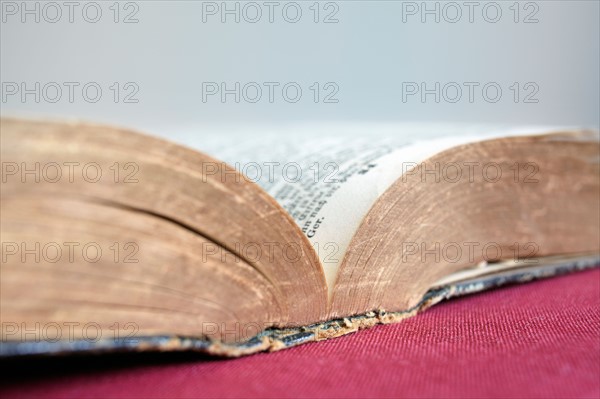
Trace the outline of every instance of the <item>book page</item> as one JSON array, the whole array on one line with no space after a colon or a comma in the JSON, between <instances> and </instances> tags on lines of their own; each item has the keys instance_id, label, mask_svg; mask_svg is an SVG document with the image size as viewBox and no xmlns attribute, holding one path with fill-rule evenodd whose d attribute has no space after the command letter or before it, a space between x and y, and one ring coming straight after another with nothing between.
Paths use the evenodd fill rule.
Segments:
<instances>
[{"instance_id":1,"label":"book page","mask_svg":"<svg viewBox=\"0 0 600 399\"><path fill-rule=\"evenodd\" d=\"M543 128L531 128L515 130L477 126L385 125L386 126L305 127L276 131L243 131L225 136L215 135L198 140L192 134L182 134L177 141L209 154L232 165L268 192L292 217L312 244L322 263L330 293L341 262L354 234L365 216L378 198L399 178L417 164L434 155L455 146L480 140L505 136L548 131Z\"/></svg>"}]
</instances>

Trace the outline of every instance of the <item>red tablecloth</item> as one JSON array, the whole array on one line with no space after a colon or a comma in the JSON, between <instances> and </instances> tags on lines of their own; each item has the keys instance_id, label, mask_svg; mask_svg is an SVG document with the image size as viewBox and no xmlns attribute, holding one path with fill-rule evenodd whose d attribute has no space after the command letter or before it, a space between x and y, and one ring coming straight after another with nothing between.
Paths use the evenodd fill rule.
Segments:
<instances>
[{"instance_id":1,"label":"red tablecloth","mask_svg":"<svg viewBox=\"0 0 600 399\"><path fill-rule=\"evenodd\" d=\"M443 303L412 319L396 325L381 326L334 340L306 345L276 353L262 354L231 360L222 360L191 354L152 354L107 356L10 362L4 361L1 396L72 397L266 397L465 397L600 397L600 269L496 290Z\"/></svg>"}]
</instances>

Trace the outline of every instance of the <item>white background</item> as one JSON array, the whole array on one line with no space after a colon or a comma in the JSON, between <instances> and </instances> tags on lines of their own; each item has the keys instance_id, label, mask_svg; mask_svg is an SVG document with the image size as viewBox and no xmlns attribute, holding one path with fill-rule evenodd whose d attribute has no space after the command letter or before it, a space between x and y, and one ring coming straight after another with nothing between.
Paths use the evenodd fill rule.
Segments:
<instances>
[{"instance_id":1,"label":"white background","mask_svg":"<svg viewBox=\"0 0 600 399\"><path fill-rule=\"evenodd\" d=\"M98 2L103 14L96 24L83 18L84 1L74 7L73 22L69 22L68 8L58 1L63 16L54 24L47 19L56 19L56 10L34 1L26 2L30 10L39 7L39 23L34 15L22 14L22 2L2 2L1 48L2 114L77 118L123 125L166 135L183 131L207 134L213 129L267 125L281 126L298 123L333 123L458 122L521 125L576 125L599 126L599 1L520 1L519 22L515 22L514 1L478 2L471 23L465 2L427 2L427 8L440 10L440 21L435 23L435 15L412 15L407 12L425 4L396 1L336 1L333 6L320 2L318 23L314 23L314 1L298 1L303 16L295 24L284 20L283 7L290 2L277 2L271 24L263 1L257 2L263 15L257 23L247 22L244 17L255 18L256 12L239 1L240 21L235 23L235 15L210 15L205 12L213 6L223 7L224 2L166 1L143 1L118 3L119 15L115 24L114 1ZM296 104L285 101L279 89L272 103L268 101L266 89L258 103L236 102L230 94L223 103L218 95L203 101L203 82L225 82L230 87L251 82L297 83L304 91ZM469 103L466 86L457 104L443 99L437 104L432 94L423 103L418 95L403 100L403 82L425 82L432 89L435 84L477 82L474 101ZM39 104L33 95L9 95L5 89L10 82L33 88L35 84L77 82L74 101L69 103L67 87L55 104L42 95ZM339 89L335 103L314 102L311 84L333 82ZM103 89L100 101L91 104L82 97L81 86L93 81ZM483 99L480 87L489 82L497 83L504 92L496 104ZM523 103L525 83L534 83L539 90L534 97L538 103ZM138 103L123 103L123 95L133 90L121 87L130 81L140 90L133 97ZM521 97L516 104L510 87L515 81L521 85ZM488 19L494 19L498 4L503 14L496 24L485 20L483 10L487 6ZM115 103L110 86L119 81L120 100ZM336 23L323 23L325 15L335 11ZM448 20L456 18L456 3L463 15L455 24ZM136 23L124 23L123 18L132 13ZM536 23L523 23L526 16L532 14ZM95 9L87 7L88 18L95 18ZM296 7L288 8L288 17L293 20ZM226 6L233 10L237 3L229 1ZM14 16L12 6L20 7Z\"/></svg>"}]
</instances>

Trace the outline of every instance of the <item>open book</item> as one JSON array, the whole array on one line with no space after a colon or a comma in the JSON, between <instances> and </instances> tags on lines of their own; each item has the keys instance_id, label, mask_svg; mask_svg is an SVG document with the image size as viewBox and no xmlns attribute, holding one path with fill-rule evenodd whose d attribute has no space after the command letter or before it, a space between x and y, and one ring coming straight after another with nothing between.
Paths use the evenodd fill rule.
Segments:
<instances>
[{"instance_id":1,"label":"open book","mask_svg":"<svg viewBox=\"0 0 600 399\"><path fill-rule=\"evenodd\" d=\"M100 125L1 119L2 180L1 201L2 264L1 277L2 355L110 350L196 350L232 356L293 346L302 343L336 337L381 323L398 322L446 298L597 265L600 260L600 150L598 131L519 132L448 136L372 138L368 132L351 139L320 137L284 141L249 137L235 141L226 136L193 145L219 158L155 137Z\"/></svg>"}]
</instances>

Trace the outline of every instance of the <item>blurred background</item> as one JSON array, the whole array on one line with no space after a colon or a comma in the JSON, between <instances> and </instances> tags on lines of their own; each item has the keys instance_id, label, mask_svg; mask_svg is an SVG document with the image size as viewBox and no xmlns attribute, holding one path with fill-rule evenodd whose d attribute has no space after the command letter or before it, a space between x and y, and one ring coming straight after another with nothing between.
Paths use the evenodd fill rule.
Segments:
<instances>
[{"instance_id":1,"label":"blurred background","mask_svg":"<svg viewBox=\"0 0 600 399\"><path fill-rule=\"evenodd\" d=\"M300 124L439 123L468 123L518 126L525 125L599 126L599 1L332 1L269 1L247 2L243 1L80 1L2 1L1 48L2 115L71 117L132 127L165 135L194 131L199 133L269 125L277 127Z\"/></svg>"}]
</instances>

